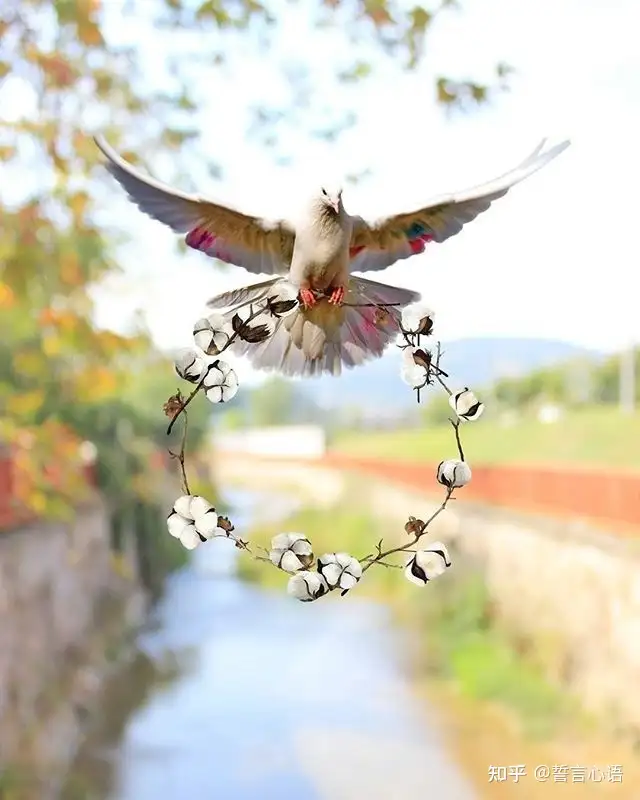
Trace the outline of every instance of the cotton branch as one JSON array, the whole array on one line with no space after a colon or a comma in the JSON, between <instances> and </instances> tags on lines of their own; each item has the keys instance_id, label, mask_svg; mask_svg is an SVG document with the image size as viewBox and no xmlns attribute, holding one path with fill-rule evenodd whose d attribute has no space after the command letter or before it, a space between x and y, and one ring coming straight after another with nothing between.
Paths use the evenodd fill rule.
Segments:
<instances>
[{"instance_id":1,"label":"cotton branch","mask_svg":"<svg viewBox=\"0 0 640 800\"><path fill-rule=\"evenodd\" d=\"M167 435L170 434L175 423L179 416L184 413L187 407L204 386L206 376L206 372L196 386L180 407L174 414L167 429ZM226 344L218 351L218 356L231 347L234 342L241 338L248 340L242 333L242 327L231 334ZM252 311L247 319L242 323L245 328L253 321L260 316L268 312L268 304L259 307L257 311ZM264 341L263 338L257 341Z\"/></svg>"},{"instance_id":2,"label":"cotton branch","mask_svg":"<svg viewBox=\"0 0 640 800\"><path fill-rule=\"evenodd\" d=\"M179 452L169 451L170 456L179 462L183 495L176 501L168 518L169 532L181 541L188 550L212 538L226 538L232 540L236 547L252 555L248 542L234 534L235 527L228 517L217 514L214 508L205 498L191 495L185 464L188 427L187 407L203 388L211 402L223 402L237 392L237 377L231 367L217 357L227 350L239 339L252 343L260 343L269 337L272 318L282 316L291 311L299 302L288 295L285 287L280 292L266 298L266 302L259 305L251 304L245 319L238 308L229 321L221 317L222 325L220 330L215 330L209 325L214 346L207 345L206 352L191 350L187 352L186 359L175 363L175 369L179 376L197 385L185 399L179 390L166 401L163 407L165 415L172 417L166 433L170 434L178 418L182 415L184 420ZM250 325L260 316L264 317L262 324ZM223 339L222 344L218 346L219 337ZM213 317L204 320L207 324ZM206 358L212 355L216 358Z\"/></svg>"},{"instance_id":3,"label":"cotton branch","mask_svg":"<svg viewBox=\"0 0 640 800\"><path fill-rule=\"evenodd\" d=\"M202 388L204 381L204 375L202 379L187 398L183 400L179 408L175 412L171 412L174 414L167 429L166 434L170 435L174 425L179 416L184 413L186 418L186 408L191 402ZM185 430L186 428L186 422L185 424Z\"/></svg>"},{"instance_id":4,"label":"cotton branch","mask_svg":"<svg viewBox=\"0 0 640 800\"><path fill-rule=\"evenodd\" d=\"M435 478L445 489L445 498L426 521L410 516L404 528L408 541L385 548L381 538L373 551L359 560L346 552L328 552L316 557L311 543L303 533L282 533L274 536L269 549L258 547L253 551L247 542L234 533L234 525L227 517L221 516L205 498L191 495L185 467L185 454L188 428L187 407L201 390L212 403L225 402L234 396L238 388L237 377L229 364L217 358L239 338L251 345L266 341L276 328L279 318L293 312L299 304L297 289L283 282L260 304L246 304L237 308L232 317L216 314L201 319L194 326L195 349L185 350L175 364L177 375L197 385L185 399L179 391L165 403L164 412L172 418L167 430L169 435L179 415L185 415L179 453L169 452L179 463L184 495L175 502L167 521L170 534L179 539L185 548L192 549L214 538L228 538L255 560L271 564L289 575L287 593L308 603L336 590L343 597L355 587L365 572L374 564L391 569L404 569L407 580L422 586L451 566L446 545L441 542L423 543L433 522L447 507L455 491L471 481L471 469L465 460L460 435L460 422L477 420L485 408L468 388L452 391L443 380L449 376L440 366L442 353L439 341L434 350L422 345L422 340L432 335L434 313L420 306L408 306L398 315L398 304L360 303L356 305L376 308L375 324L387 326L391 320L397 328L404 360L402 378L417 391L418 403L422 388L438 383L445 389L457 419L451 420L459 458L441 461ZM393 563L389 559L400 553L411 556L406 564Z\"/></svg>"},{"instance_id":5,"label":"cotton branch","mask_svg":"<svg viewBox=\"0 0 640 800\"><path fill-rule=\"evenodd\" d=\"M418 543L423 536L428 532L429 525L444 511L452 497L454 489L448 489L444 500L434 513L424 522L417 520L413 517L410 517L405 527L415 531L414 538L408 542L384 551L379 548L376 557L370 557L363 567L363 573L373 565L380 563L389 556L402 552L409 552L409 548L411 548Z\"/></svg>"},{"instance_id":6,"label":"cotton branch","mask_svg":"<svg viewBox=\"0 0 640 800\"><path fill-rule=\"evenodd\" d=\"M183 431L181 439L180 451L175 453L170 450L168 451L171 458L178 460L181 472L182 488L185 495L191 495L185 467L185 457L186 443L188 428L188 418L185 410L186 404L179 389L176 394L170 397L163 407L164 412L168 416L175 414L174 421L182 410L184 413L184 422Z\"/></svg>"}]
</instances>

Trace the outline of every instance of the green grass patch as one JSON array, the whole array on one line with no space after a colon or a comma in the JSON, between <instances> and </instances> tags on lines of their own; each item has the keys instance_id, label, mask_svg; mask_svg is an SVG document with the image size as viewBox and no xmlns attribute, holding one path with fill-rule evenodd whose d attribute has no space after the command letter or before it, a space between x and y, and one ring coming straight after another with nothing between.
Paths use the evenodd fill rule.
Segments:
<instances>
[{"instance_id":1,"label":"green grass patch","mask_svg":"<svg viewBox=\"0 0 640 800\"><path fill-rule=\"evenodd\" d=\"M425 632L425 652L426 666L433 675L453 681L462 695L473 699L499 702L515 711L521 720L524 732L531 737L548 737L560 721L576 717L579 713L577 703L547 680L541 668L520 655L513 643L492 616L492 604L481 576L457 554L451 553L456 566L432 587L427 586L426 590L434 589L427 603L417 604L413 623Z\"/></svg>"},{"instance_id":2,"label":"green grass patch","mask_svg":"<svg viewBox=\"0 0 640 800\"><path fill-rule=\"evenodd\" d=\"M640 469L640 448L631 444L640 441L640 413L625 415L615 407L601 407L569 410L557 423L545 424L532 417L524 417L510 424L488 417L475 423L465 424L462 433L465 451L473 463L503 463L576 465L597 467L606 466L624 469ZM449 425L428 425L418 429L377 432L344 433L335 437L333 450L354 455L434 462L456 455L455 441Z\"/></svg>"},{"instance_id":3,"label":"green grass patch","mask_svg":"<svg viewBox=\"0 0 640 800\"><path fill-rule=\"evenodd\" d=\"M463 695L475 700L491 700L510 707L520 717L524 732L532 737L549 735L559 721L577 712L577 706L561 691L546 680L541 669L519 654L517 648L500 629L492 615L492 606L483 581L478 572L459 555L452 551L453 567L444 576L421 589L407 581L400 570L378 566L371 568L346 600L335 595L338 601L348 602L358 596L390 602L402 622L417 640L418 668L436 679L452 681ZM361 511L305 509L283 522L253 528L249 537L253 544L268 548L271 537L280 532L302 532L309 538L317 555L339 548L361 558L371 551L382 536L390 547L395 534L380 522ZM283 589L288 577L269 564L241 556L238 563L241 577L266 587ZM401 556L397 563L401 564L406 556Z\"/></svg>"}]
</instances>

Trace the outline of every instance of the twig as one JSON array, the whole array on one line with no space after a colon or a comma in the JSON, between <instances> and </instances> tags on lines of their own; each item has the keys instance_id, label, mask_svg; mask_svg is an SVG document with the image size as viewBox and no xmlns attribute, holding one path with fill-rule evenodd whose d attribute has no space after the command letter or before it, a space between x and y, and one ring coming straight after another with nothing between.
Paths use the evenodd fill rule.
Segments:
<instances>
[{"instance_id":1,"label":"twig","mask_svg":"<svg viewBox=\"0 0 640 800\"><path fill-rule=\"evenodd\" d=\"M459 432L460 422L449 419L449 421L453 428L455 433L457 447L461 461L465 461L465 459Z\"/></svg>"},{"instance_id":2,"label":"twig","mask_svg":"<svg viewBox=\"0 0 640 800\"><path fill-rule=\"evenodd\" d=\"M363 573L373 565L385 559L389 556L402 551L418 543L420 539L427 531L428 527L445 509L453 493L454 489L448 489L444 500L437 510L433 513L416 534L414 539L401 545L379 553L376 557L369 561L363 568Z\"/></svg>"},{"instance_id":3,"label":"twig","mask_svg":"<svg viewBox=\"0 0 640 800\"><path fill-rule=\"evenodd\" d=\"M170 456L179 462L181 473L183 493L187 495L191 494L185 468L185 456L186 442L188 427L188 417L186 413L184 415L184 423L180 450L178 454L169 451Z\"/></svg>"},{"instance_id":4,"label":"twig","mask_svg":"<svg viewBox=\"0 0 640 800\"><path fill-rule=\"evenodd\" d=\"M196 395L200 390L204 382L204 375L196 387L184 401L181 406L172 418L166 432L166 435L170 435L174 425L179 416L184 412L186 418L186 409Z\"/></svg>"}]
</instances>

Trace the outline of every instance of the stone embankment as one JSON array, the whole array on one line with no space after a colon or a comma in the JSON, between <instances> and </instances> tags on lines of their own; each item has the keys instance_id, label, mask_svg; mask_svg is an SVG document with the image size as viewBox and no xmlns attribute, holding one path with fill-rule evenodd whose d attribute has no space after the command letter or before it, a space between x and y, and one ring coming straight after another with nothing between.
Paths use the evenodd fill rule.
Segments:
<instances>
[{"instance_id":1,"label":"stone embankment","mask_svg":"<svg viewBox=\"0 0 640 800\"><path fill-rule=\"evenodd\" d=\"M527 645L553 679L572 688L587 709L611 715L622 723L640 729L640 539L632 525L625 525L621 536L620 519L607 524L604 516L592 521L573 513L559 515L505 507L480 501L477 492L466 493L472 482L434 523L433 534L470 558L481 572L501 622ZM328 507L340 500L367 506L372 514L388 520L391 531L400 531L409 514L425 518L438 506L442 496L432 474L430 481L409 480L412 472L391 464L352 463L341 457L312 460L261 459L225 453L218 456L225 480L257 486L291 489L310 502ZM635 487L622 487L628 502L639 502L640 482L635 478ZM343 496L347 475L351 475L348 496ZM586 479L591 491L592 478Z\"/></svg>"}]
</instances>

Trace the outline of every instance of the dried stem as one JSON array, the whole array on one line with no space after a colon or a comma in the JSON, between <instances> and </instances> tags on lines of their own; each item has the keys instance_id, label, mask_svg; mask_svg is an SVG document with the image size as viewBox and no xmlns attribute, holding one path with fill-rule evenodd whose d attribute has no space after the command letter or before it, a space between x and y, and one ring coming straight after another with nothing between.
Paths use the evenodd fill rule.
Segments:
<instances>
[{"instance_id":1,"label":"dried stem","mask_svg":"<svg viewBox=\"0 0 640 800\"><path fill-rule=\"evenodd\" d=\"M188 428L188 417L185 411L184 416L184 423L180 450L178 454L169 451L170 456L178 460L180 466L182 483L182 489L184 494L189 495L191 494L185 467L185 459L186 443Z\"/></svg>"},{"instance_id":2,"label":"dried stem","mask_svg":"<svg viewBox=\"0 0 640 800\"><path fill-rule=\"evenodd\" d=\"M175 414L171 420L166 432L167 435L170 435L174 425L179 416L184 413L186 417L186 409L196 395L200 390L204 382L204 375L203 377L196 387L184 401L179 409Z\"/></svg>"},{"instance_id":3,"label":"dried stem","mask_svg":"<svg viewBox=\"0 0 640 800\"><path fill-rule=\"evenodd\" d=\"M429 526L445 509L453 494L454 489L448 489L444 500L436 510L421 527L412 540L396 547L380 552L367 563L363 567L363 573L373 565L380 562L393 554L406 551L406 549L414 546L427 532Z\"/></svg>"},{"instance_id":4,"label":"dried stem","mask_svg":"<svg viewBox=\"0 0 640 800\"><path fill-rule=\"evenodd\" d=\"M454 421L450 419L449 421L454 429L456 440L456 442L461 462L466 460L465 459L460 437L459 431L460 425L460 421Z\"/></svg>"}]
</instances>

